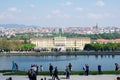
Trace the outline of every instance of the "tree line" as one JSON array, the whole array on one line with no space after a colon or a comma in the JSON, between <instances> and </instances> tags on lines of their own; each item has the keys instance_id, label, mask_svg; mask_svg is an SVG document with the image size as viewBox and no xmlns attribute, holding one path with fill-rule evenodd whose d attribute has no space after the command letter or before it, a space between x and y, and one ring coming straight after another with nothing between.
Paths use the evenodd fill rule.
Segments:
<instances>
[{"instance_id":1,"label":"tree line","mask_svg":"<svg viewBox=\"0 0 120 80\"><path fill-rule=\"evenodd\" d=\"M98 43L92 43L90 44L86 44L84 48L84 50L91 51L89 50L100 51L113 51L120 50L120 43L108 43L104 44Z\"/></svg>"},{"instance_id":2,"label":"tree line","mask_svg":"<svg viewBox=\"0 0 120 80\"><path fill-rule=\"evenodd\" d=\"M95 34L83 34L69 33L63 33L62 36L70 37L74 37L72 38L77 37L88 37L92 39L119 39L120 37L120 33L119 32L115 32L113 33L109 33Z\"/></svg>"},{"instance_id":3,"label":"tree line","mask_svg":"<svg viewBox=\"0 0 120 80\"><path fill-rule=\"evenodd\" d=\"M23 40L33 38L41 38L39 37L48 38L52 38L60 36L65 37L71 38L82 37L89 37L91 39L95 39L93 40L98 39L119 39L120 37L120 33L119 32L115 32L113 33L109 33L95 34L84 34L70 33L64 33L58 34L60 33L56 33L46 34L48 33L44 34L40 34L43 36L38 35L37 37L36 34L37 33L20 33L15 35L17 36L13 36L9 39L13 40L22 39ZM39 33L38 32L38 34L39 34Z\"/></svg>"},{"instance_id":4,"label":"tree line","mask_svg":"<svg viewBox=\"0 0 120 80\"><path fill-rule=\"evenodd\" d=\"M25 40L24 41L14 40L0 39L0 52L7 51L27 51L32 49L36 46L33 44L32 44L29 42Z\"/></svg>"}]
</instances>

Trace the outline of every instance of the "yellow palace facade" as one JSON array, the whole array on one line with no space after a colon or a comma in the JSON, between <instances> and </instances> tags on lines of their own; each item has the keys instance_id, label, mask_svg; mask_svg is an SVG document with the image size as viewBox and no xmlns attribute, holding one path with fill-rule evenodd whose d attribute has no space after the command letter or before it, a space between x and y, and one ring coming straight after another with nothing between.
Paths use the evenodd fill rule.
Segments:
<instances>
[{"instance_id":1,"label":"yellow palace facade","mask_svg":"<svg viewBox=\"0 0 120 80\"><path fill-rule=\"evenodd\" d=\"M86 44L91 43L91 42L90 38L84 37L77 38L73 38L59 37L55 37L53 38L34 38L30 39L31 43L32 43L36 45L36 49L43 49L44 48L50 51L50 50L54 48L61 49L63 51L67 50L65 49L73 50L74 49L83 50L83 49L85 45Z\"/></svg>"}]
</instances>

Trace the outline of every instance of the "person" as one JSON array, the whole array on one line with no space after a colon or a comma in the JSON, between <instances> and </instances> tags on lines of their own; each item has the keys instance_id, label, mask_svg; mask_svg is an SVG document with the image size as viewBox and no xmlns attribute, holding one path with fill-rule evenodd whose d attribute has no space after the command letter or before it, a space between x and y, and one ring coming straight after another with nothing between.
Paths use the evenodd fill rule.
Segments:
<instances>
[{"instance_id":1,"label":"person","mask_svg":"<svg viewBox=\"0 0 120 80\"><path fill-rule=\"evenodd\" d=\"M46 77L44 77L44 80L46 80Z\"/></svg>"},{"instance_id":2,"label":"person","mask_svg":"<svg viewBox=\"0 0 120 80\"><path fill-rule=\"evenodd\" d=\"M43 67L44 66L40 65L40 72L43 72Z\"/></svg>"},{"instance_id":3,"label":"person","mask_svg":"<svg viewBox=\"0 0 120 80\"><path fill-rule=\"evenodd\" d=\"M84 74L87 74L85 73L86 69L86 65L83 66Z\"/></svg>"},{"instance_id":4,"label":"person","mask_svg":"<svg viewBox=\"0 0 120 80\"><path fill-rule=\"evenodd\" d=\"M70 77L70 71L69 66L66 66L65 72L66 78L67 79L71 78Z\"/></svg>"},{"instance_id":5,"label":"person","mask_svg":"<svg viewBox=\"0 0 120 80\"><path fill-rule=\"evenodd\" d=\"M120 77L117 77L117 80L120 80Z\"/></svg>"},{"instance_id":6,"label":"person","mask_svg":"<svg viewBox=\"0 0 120 80\"><path fill-rule=\"evenodd\" d=\"M115 63L115 71L118 71L119 70L119 66L118 63Z\"/></svg>"},{"instance_id":7,"label":"person","mask_svg":"<svg viewBox=\"0 0 120 80\"><path fill-rule=\"evenodd\" d=\"M50 75L51 76L52 76L53 68L52 64L50 63L49 67Z\"/></svg>"},{"instance_id":8,"label":"person","mask_svg":"<svg viewBox=\"0 0 120 80\"><path fill-rule=\"evenodd\" d=\"M29 80L32 80L32 70L31 68L28 72L28 76Z\"/></svg>"},{"instance_id":9,"label":"person","mask_svg":"<svg viewBox=\"0 0 120 80\"><path fill-rule=\"evenodd\" d=\"M43 78L40 79L43 80Z\"/></svg>"},{"instance_id":10,"label":"person","mask_svg":"<svg viewBox=\"0 0 120 80\"><path fill-rule=\"evenodd\" d=\"M37 66L36 65L32 65L31 68L33 70L37 73Z\"/></svg>"},{"instance_id":11,"label":"person","mask_svg":"<svg viewBox=\"0 0 120 80\"><path fill-rule=\"evenodd\" d=\"M9 77L9 80L12 80L12 77Z\"/></svg>"},{"instance_id":12,"label":"person","mask_svg":"<svg viewBox=\"0 0 120 80\"><path fill-rule=\"evenodd\" d=\"M72 70L72 64L70 62L68 66L70 71Z\"/></svg>"},{"instance_id":13,"label":"person","mask_svg":"<svg viewBox=\"0 0 120 80\"><path fill-rule=\"evenodd\" d=\"M86 73L87 77L89 73L89 67L87 63L86 65Z\"/></svg>"},{"instance_id":14,"label":"person","mask_svg":"<svg viewBox=\"0 0 120 80\"><path fill-rule=\"evenodd\" d=\"M16 64L13 60L12 63L12 71L15 72L16 72L17 68Z\"/></svg>"},{"instance_id":15,"label":"person","mask_svg":"<svg viewBox=\"0 0 120 80\"><path fill-rule=\"evenodd\" d=\"M35 72L32 68L31 76L31 80L37 80L37 76L36 71Z\"/></svg>"},{"instance_id":16,"label":"person","mask_svg":"<svg viewBox=\"0 0 120 80\"><path fill-rule=\"evenodd\" d=\"M98 65L98 73L101 74L101 65Z\"/></svg>"},{"instance_id":17,"label":"person","mask_svg":"<svg viewBox=\"0 0 120 80\"><path fill-rule=\"evenodd\" d=\"M12 77L10 77L5 80L12 80Z\"/></svg>"},{"instance_id":18,"label":"person","mask_svg":"<svg viewBox=\"0 0 120 80\"><path fill-rule=\"evenodd\" d=\"M53 71L53 73L52 80L55 80L55 78L58 80L60 80L58 76L58 71L57 66L56 66Z\"/></svg>"},{"instance_id":19,"label":"person","mask_svg":"<svg viewBox=\"0 0 120 80\"><path fill-rule=\"evenodd\" d=\"M87 77L89 73L89 68L88 64L85 64L84 68L83 66L84 73Z\"/></svg>"},{"instance_id":20,"label":"person","mask_svg":"<svg viewBox=\"0 0 120 80\"><path fill-rule=\"evenodd\" d=\"M17 72L18 70L18 65L19 64L15 63L16 69Z\"/></svg>"},{"instance_id":21,"label":"person","mask_svg":"<svg viewBox=\"0 0 120 80\"><path fill-rule=\"evenodd\" d=\"M38 71L39 67L36 63L36 74L38 74Z\"/></svg>"}]
</instances>

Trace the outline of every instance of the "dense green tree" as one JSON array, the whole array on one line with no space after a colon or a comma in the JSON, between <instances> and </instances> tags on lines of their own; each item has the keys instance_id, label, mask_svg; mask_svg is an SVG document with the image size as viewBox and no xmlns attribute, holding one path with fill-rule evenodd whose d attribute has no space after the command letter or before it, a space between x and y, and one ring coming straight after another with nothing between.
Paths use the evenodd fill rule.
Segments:
<instances>
[{"instance_id":1,"label":"dense green tree","mask_svg":"<svg viewBox=\"0 0 120 80\"><path fill-rule=\"evenodd\" d=\"M26 43L24 44L22 44L21 47L22 50L30 50L34 48L36 46L34 44Z\"/></svg>"},{"instance_id":2,"label":"dense green tree","mask_svg":"<svg viewBox=\"0 0 120 80\"><path fill-rule=\"evenodd\" d=\"M6 51L11 50L15 51L13 50L21 50L19 49L25 50L29 50L34 48L35 46L35 45L28 42L17 42L16 40L12 40L2 39L0 41L0 50L5 50Z\"/></svg>"},{"instance_id":3,"label":"dense green tree","mask_svg":"<svg viewBox=\"0 0 120 80\"><path fill-rule=\"evenodd\" d=\"M84 50L88 50L101 51L111 51L120 50L120 43L108 43L104 44L98 43L93 43L89 44L86 44L84 48Z\"/></svg>"},{"instance_id":4,"label":"dense green tree","mask_svg":"<svg viewBox=\"0 0 120 80\"><path fill-rule=\"evenodd\" d=\"M120 33L119 32L115 32L113 33L109 33L95 34L84 34L70 33L62 33L61 36L66 37L70 38L69 37L71 38L80 37L88 37L92 39L116 39L120 38ZM27 39L28 40L31 38L37 38L41 37L46 38L52 38L57 37L61 34L57 33L17 33L16 36L13 36L9 39L15 40L19 39L23 40ZM41 34L37 36L36 35L36 34ZM40 36L41 35L43 36Z\"/></svg>"}]
</instances>

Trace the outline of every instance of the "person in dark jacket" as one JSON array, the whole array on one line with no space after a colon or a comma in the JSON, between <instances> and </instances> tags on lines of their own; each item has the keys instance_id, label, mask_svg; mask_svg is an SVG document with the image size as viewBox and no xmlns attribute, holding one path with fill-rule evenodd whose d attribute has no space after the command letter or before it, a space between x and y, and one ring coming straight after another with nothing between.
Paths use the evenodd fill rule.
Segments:
<instances>
[{"instance_id":1,"label":"person in dark jacket","mask_svg":"<svg viewBox=\"0 0 120 80\"><path fill-rule=\"evenodd\" d=\"M28 72L28 76L29 80L32 80L32 70L31 68Z\"/></svg>"},{"instance_id":2,"label":"person in dark jacket","mask_svg":"<svg viewBox=\"0 0 120 80\"><path fill-rule=\"evenodd\" d=\"M72 64L70 62L68 66L70 71L72 70Z\"/></svg>"},{"instance_id":3,"label":"person in dark jacket","mask_svg":"<svg viewBox=\"0 0 120 80\"><path fill-rule=\"evenodd\" d=\"M86 73L87 77L89 73L89 67L87 63L86 65Z\"/></svg>"},{"instance_id":4,"label":"person in dark jacket","mask_svg":"<svg viewBox=\"0 0 120 80\"><path fill-rule=\"evenodd\" d=\"M118 80L120 80L120 77L115 78Z\"/></svg>"},{"instance_id":5,"label":"person in dark jacket","mask_svg":"<svg viewBox=\"0 0 120 80\"><path fill-rule=\"evenodd\" d=\"M5 80L12 80L12 77L10 77Z\"/></svg>"},{"instance_id":6,"label":"person in dark jacket","mask_svg":"<svg viewBox=\"0 0 120 80\"><path fill-rule=\"evenodd\" d=\"M83 66L83 69L85 73L84 73L87 77L89 73L89 68L88 64L85 64L84 68Z\"/></svg>"},{"instance_id":7,"label":"person in dark jacket","mask_svg":"<svg viewBox=\"0 0 120 80\"><path fill-rule=\"evenodd\" d=\"M36 71L35 72L32 68L31 79L32 80L37 80L37 76Z\"/></svg>"},{"instance_id":8,"label":"person in dark jacket","mask_svg":"<svg viewBox=\"0 0 120 80\"><path fill-rule=\"evenodd\" d=\"M119 69L119 64L117 63L115 63L115 71L118 71Z\"/></svg>"},{"instance_id":9,"label":"person in dark jacket","mask_svg":"<svg viewBox=\"0 0 120 80\"><path fill-rule=\"evenodd\" d=\"M101 74L101 65L98 65L98 73Z\"/></svg>"},{"instance_id":10,"label":"person in dark jacket","mask_svg":"<svg viewBox=\"0 0 120 80\"><path fill-rule=\"evenodd\" d=\"M49 67L50 75L51 76L52 76L53 68L52 64L50 63Z\"/></svg>"},{"instance_id":11,"label":"person in dark jacket","mask_svg":"<svg viewBox=\"0 0 120 80\"><path fill-rule=\"evenodd\" d=\"M58 71L57 66L56 66L53 71L53 75L52 80L55 80L55 78L58 80L60 80L58 76Z\"/></svg>"},{"instance_id":12,"label":"person in dark jacket","mask_svg":"<svg viewBox=\"0 0 120 80\"><path fill-rule=\"evenodd\" d=\"M67 79L71 78L70 77L70 71L69 66L66 66L65 72L66 78Z\"/></svg>"}]
</instances>

